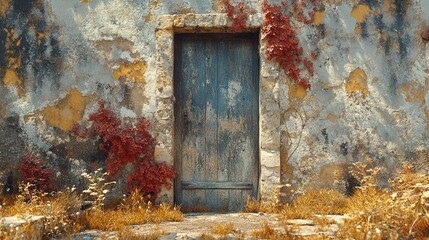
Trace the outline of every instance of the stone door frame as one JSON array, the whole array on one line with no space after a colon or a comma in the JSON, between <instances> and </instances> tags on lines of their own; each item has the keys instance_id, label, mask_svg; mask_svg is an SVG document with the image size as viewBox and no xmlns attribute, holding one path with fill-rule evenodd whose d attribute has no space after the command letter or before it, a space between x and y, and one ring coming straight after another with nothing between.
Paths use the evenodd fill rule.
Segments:
<instances>
[{"instance_id":1,"label":"stone door frame","mask_svg":"<svg viewBox=\"0 0 429 240\"><path fill-rule=\"evenodd\" d=\"M178 32L187 32L191 33L204 32L222 33L226 32L231 23L226 14L186 14L184 15L167 15L159 16L157 20L156 37L156 100L157 104L155 122L157 145L155 151L155 157L156 161L164 161L174 166L174 85L173 87L174 80L173 76L174 68L174 34ZM270 198L273 192L278 192L280 185L280 109L278 92L276 90L278 87L278 73L277 68L271 62L267 61L265 54L266 45L259 34L260 77L259 82L259 151L260 155L259 178L259 197L263 199ZM257 16L249 21L249 31L258 31L262 24L261 17ZM173 189L164 190L162 201L174 202Z\"/></svg>"}]
</instances>

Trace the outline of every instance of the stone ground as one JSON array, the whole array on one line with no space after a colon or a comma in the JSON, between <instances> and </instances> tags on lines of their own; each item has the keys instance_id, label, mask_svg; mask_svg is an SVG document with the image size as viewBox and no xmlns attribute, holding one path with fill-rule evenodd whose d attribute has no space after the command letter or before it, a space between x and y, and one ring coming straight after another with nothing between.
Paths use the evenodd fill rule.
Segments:
<instances>
[{"instance_id":1,"label":"stone ground","mask_svg":"<svg viewBox=\"0 0 429 240\"><path fill-rule=\"evenodd\" d=\"M317 221L306 219L296 219L285 222L280 220L278 215L274 214L258 213L231 213L225 214L203 213L193 213L185 215L184 221L180 222L169 222L158 224L148 224L131 226L130 230L135 234L143 237L155 232L160 232L164 234L160 239L164 240L187 239L200 239L202 234L208 234L219 239L223 236L215 235L210 231L220 224L227 224L232 223L234 231L226 237L229 239L235 239L239 236L243 236L247 239L252 239L251 234L256 230L261 229L265 221L274 229L278 231L285 231L285 227L289 226L290 231L295 235L306 236L317 235L332 236L347 217L339 215L327 215L325 221L327 223L322 226L318 223L323 223L323 221ZM106 239L118 239L117 233L113 232L103 232L95 230L90 230L77 234L73 239L91 240ZM321 218L321 216L316 216L316 218Z\"/></svg>"}]
</instances>

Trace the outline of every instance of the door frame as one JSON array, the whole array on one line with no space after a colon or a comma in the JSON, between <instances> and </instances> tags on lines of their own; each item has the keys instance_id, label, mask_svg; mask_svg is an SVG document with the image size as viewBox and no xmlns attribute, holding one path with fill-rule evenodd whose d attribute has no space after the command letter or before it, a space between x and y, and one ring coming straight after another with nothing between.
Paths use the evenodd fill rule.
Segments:
<instances>
[{"instance_id":1,"label":"door frame","mask_svg":"<svg viewBox=\"0 0 429 240\"><path fill-rule=\"evenodd\" d=\"M155 135L157 143L155 150L155 161L164 161L168 164L174 165L174 143L174 106L175 102L174 89L174 34L187 33L227 33L231 23L225 14L184 14L182 15L167 15L159 16L157 20L156 37L156 108L154 112L155 118ZM277 65L267 60L265 52L267 45L266 41L262 41L260 31L263 21L262 17L252 18L248 24L249 28L244 31L258 34L259 50L259 111L259 151L258 182L257 186L258 192L258 199L263 200L273 199L273 192L278 192L282 186L280 180L281 162L286 159L280 149L280 123L281 113L278 98L279 73ZM160 195L158 201L174 202L174 189L164 189Z\"/></svg>"},{"instance_id":2,"label":"door frame","mask_svg":"<svg viewBox=\"0 0 429 240\"><path fill-rule=\"evenodd\" d=\"M238 37L244 39L250 39L251 41L256 43L256 48L259 49L259 32L235 33L215 33L211 32L207 33L186 33L180 32L174 34L174 42L177 38L186 37L190 37L194 38L203 37L201 38L207 37L215 39L216 38L229 38ZM259 142L259 125L258 123L257 136L258 144L256 154L256 160L253 165L253 169L252 174L253 174L252 183L252 194L254 198L258 198L259 194L260 159ZM177 154L176 148L180 143L176 142L182 137L177 134L179 126L178 125L177 119L175 119L174 126L174 163L176 174L180 174L182 171L182 159L178 159ZM183 187L180 176L175 178L174 183L174 203L182 203L182 196L178 196L177 192L183 192L183 190L179 191L179 189ZM260 69L258 69L257 75L257 79L255 85L257 92L257 97L256 101L259 103L259 93ZM176 66L176 57L175 55L173 61L174 63L174 70L173 79L175 84L177 76L174 75L177 71ZM258 63L258 68L260 67L259 52L254 52L258 57L257 61ZM256 105L256 109L258 113L257 120L259 123L259 104ZM177 91L180 87L174 86L173 92L177 94ZM174 115L176 118L177 110L176 112L177 102L175 102ZM178 52L175 45L174 47L175 54ZM179 99L179 97L175 95L175 99ZM215 183L212 188L215 188ZM234 187L230 188L233 189Z\"/></svg>"}]
</instances>

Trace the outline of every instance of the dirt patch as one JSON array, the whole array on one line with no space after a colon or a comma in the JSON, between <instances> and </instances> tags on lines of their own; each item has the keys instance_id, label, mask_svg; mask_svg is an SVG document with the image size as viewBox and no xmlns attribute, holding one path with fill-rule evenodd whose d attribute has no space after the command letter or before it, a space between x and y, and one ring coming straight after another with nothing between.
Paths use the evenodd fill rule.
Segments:
<instances>
[{"instance_id":1,"label":"dirt patch","mask_svg":"<svg viewBox=\"0 0 429 240\"><path fill-rule=\"evenodd\" d=\"M229 239L252 239L252 233L262 228L265 223L278 232L292 231L292 234L305 237L318 235L331 236L338 230L338 225L342 223L346 217L338 215L327 215L325 219L329 219L329 224L320 225L321 221L317 221L317 218L323 218L320 216L315 216L315 220L303 219L298 219L282 221L278 214L255 213L232 213L224 214L202 213L190 213L185 215L184 222L168 222L157 224L149 224L130 226L130 231L137 236L148 236L156 232L161 232L164 236L160 238L165 240L176 239L201 239L202 234L211 236L215 239L221 239L226 237ZM77 235L78 238L87 239L99 239L108 237L108 239L118 239L118 236L113 232L100 232L92 230ZM220 225L225 225L232 226L231 232L223 236L213 233L213 229L219 228Z\"/></svg>"}]
</instances>

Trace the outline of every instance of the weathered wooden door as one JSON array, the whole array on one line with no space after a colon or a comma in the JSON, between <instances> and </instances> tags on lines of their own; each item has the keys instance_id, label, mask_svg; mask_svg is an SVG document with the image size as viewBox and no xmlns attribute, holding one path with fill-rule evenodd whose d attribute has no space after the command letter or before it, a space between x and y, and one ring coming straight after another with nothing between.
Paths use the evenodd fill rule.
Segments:
<instances>
[{"instance_id":1,"label":"weathered wooden door","mask_svg":"<svg viewBox=\"0 0 429 240\"><path fill-rule=\"evenodd\" d=\"M258 135L258 86L259 72L258 39L256 34L180 34L175 36L175 95L176 99L175 110L175 162L177 174L175 186L175 195L176 203L182 204L184 208L203 207L216 211L239 211L244 205L248 197L257 197L259 164Z\"/></svg>"}]
</instances>

